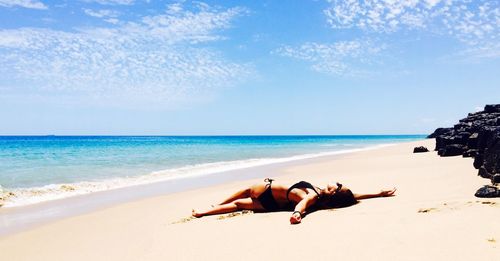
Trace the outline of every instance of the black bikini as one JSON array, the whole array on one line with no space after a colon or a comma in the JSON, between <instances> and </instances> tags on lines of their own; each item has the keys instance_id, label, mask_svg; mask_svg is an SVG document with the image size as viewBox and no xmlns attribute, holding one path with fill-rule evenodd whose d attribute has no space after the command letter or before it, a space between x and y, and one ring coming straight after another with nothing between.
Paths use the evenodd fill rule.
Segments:
<instances>
[{"instance_id":1,"label":"black bikini","mask_svg":"<svg viewBox=\"0 0 500 261\"><path fill-rule=\"evenodd\" d=\"M292 203L289 198L289 194L291 191L292 190L296 188L303 189L311 189L316 193L318 198L319 198L325 195L319 195L321 194L317 191L320 190L321 192L321 189L312 185L311 183L304 181L300 181L291 186L288 190L286 195L287 199L290 204ZM334 195L341 191L342 185L343 184L336 182L337 187Z\"/></svg>"},{"instance_id":2,"label":"black bikini","mask_svg":"<svg viewBox=\"0 0 500 261\"><path fill-rule=\"evenodd\" d=\"M287 208L280 207L273 195L271 185L274 180L267 177L264 181L269 183L266 186L266 190L257 197L258 202L259 201L266 211L276 211L281 210ZM288 206L292 203L289 198L289 194L292 190L296 188L303 189L312 189L317 195L319 199L320 193L318 192L318 188L314 186L310 183L305 181L300 181L291 186L287 191L286 197L289 203ZM339 192L343 185L337 182L337 187L336 192Z\"/></svg>"},{"instance_id":3,"label":"black bikini","mask_svg":"<svg viewBox=\"0 0 500 261\"><path fill-rule=\"evenodd\" d=\"M257 197L258 202L259 201L266 211L277 211L285 208L281 207L280 207L273 195L271 185L274 180L269 178L267 178L263 181L268 182L268 184L266 184L266 190ZM296 183L289 188L287 192L287 198L290 203L291 203L289 199L288 198L289 192L295 188L309 188L313 190L317 193L319 198L319 194L315 187L309 183L304 181L299 181L301 182Z\"/></svg>"},{"instance_id":4,"label":"black bikini","mask_svg":"<svg viewBox=\"0 0 500 261\"><path fill-rule=\"evenodd\" d=\"M266 190L257 197L258 202L259 201L266 211L277 211L281 209L275 199L272 193L271 185L274 180L269 178L267 178L263 181L268 182L268 184L266 184Z\"/></svg>"},{"instance_id":5,"label":"black bikini","mask_svg":"<svg viewBox=\"0 0 500 261\"><path fill-rule=\"evenodd\" d=\"M286 196L288 201L290 202L289 195L290 191L296 188L305 189L312 189L317 195L319 199L320 195L319 192L318 192L316 187L314 187L311 183L304 181L300 181L291 186L287 191L287 192Z\"/></svg>"}]
</instances>

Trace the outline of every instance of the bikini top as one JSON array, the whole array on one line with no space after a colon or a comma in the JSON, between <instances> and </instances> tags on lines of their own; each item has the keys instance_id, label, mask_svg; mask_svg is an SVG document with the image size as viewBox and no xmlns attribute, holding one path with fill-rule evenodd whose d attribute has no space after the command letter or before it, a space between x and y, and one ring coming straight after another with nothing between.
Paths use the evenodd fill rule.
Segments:
<instances>
[{"instance_id":1,"label":"bikini top","mask_svg":"<svg viewBox=\"0 0 500 261\"><path fill-rule=\"evenodd\" d=\"M316 188L311 183L304 181L300 181L291 186L287 191L287 192L286 196L288 201L290 202L289 198L289 194L291 191L292 190L296 188L303 188L308 189L306 188L312 189L320 198L320 195Z\"/></svg>"},{"instance_id":2,"label":"bikini top","mask_svg":"<svg viewBox=\"0 0 500 261\"><path fill-rule=\"evenodd\" d=\"M320 193L316 190L318 189L310 183L305 181L300 181L291 186L287 191L287 192L286 196L288 201L290 202L289 198L289 194L291 191L292 190L296 188L303 188L307 189L307 188L311 189L317 194L318 198L320 197ZM337 187L335 193L337 193L341 190L342 186L342 184L337 182Z\"/></svg>"}]
</instances>

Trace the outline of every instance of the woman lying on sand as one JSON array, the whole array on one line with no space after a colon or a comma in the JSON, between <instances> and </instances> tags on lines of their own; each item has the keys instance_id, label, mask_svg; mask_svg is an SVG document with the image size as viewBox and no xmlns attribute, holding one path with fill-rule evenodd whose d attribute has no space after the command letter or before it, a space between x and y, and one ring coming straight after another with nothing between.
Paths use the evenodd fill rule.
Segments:
<instances>
[{"instance_id":1,"label":"woman lying on sand","mask_svg":"<svg viewBox=\"0 0 500 261\"><path fill-rule=\"evenodd\" d=\"M294 210L290 218L291 225L300 223L304 215L318 209L338 208L347 207L356 204L359 200L380 197L387 197L394 196L396 189L390 190L383 190L379 193L373 194L354 194L346 187L339 183L333 184L328 184L324 189L314 186L307 182L301 181L289 187L282 184L273 183L274 180L268 178L264 180L265 184L256 184L248 188L239 191L221 203L206 210L202 211L192 210L193 217L202 217L208 215L221 214L233 212L241 210L249 210L266 212L285 210Z\"/></svg>"}]
</instances>

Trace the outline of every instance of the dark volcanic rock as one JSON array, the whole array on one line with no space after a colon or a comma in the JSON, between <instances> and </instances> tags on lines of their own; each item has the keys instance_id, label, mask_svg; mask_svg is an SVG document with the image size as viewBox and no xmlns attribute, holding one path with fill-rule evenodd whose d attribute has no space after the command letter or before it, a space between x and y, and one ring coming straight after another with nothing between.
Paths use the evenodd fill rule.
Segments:
<instances>
[{"instance_id":1,"label":"dark volcanic rock","mask_svg":"<svg viewBox=\"0 0 500 261\"><path fill-rule=\"evenodd\" d=\"M483 154L476 154L475 158L474 159L473 165L475 169L479 169L483 164Z\"/></svg>"},{"instance_id":2,"label":"dark volcanic rock","mask_svg":"<svg viewBox=\"0 0 500 261\"><path fill-rule=\"evenodd\" d=\"M477 155L478 151L479 150L474 149L470 149L468 150L461 155L464 157L475 157Z\"/></svg>"},{"instance_id":3,"label":"dark volcanic rock","mask_svg":"<svg viewBox=\"0 0 500 261\"><path fill-rule=\"evenodd\" d=\"M426 147L422 146L418 146L420 147L415 147L413 151L413 153L416 153L429 152L429 151Z\"/></svg>"},{"instance_id":4,"label":"dark volcanic rock","mask_svg":"<svg viewBox=\"0 0 500 261\"><path fill-rule=\"evenodd\" d=\"M486 105L484 111L484 112L489 113L500 112L500 104L495 104L497 105Z\"/></svg>"},{"instance_id":5,"label":"dark volcanic rock","mask_svg":"<svg viewBox=\"0 0 500 261\"><path fill-rule=\"evenodd\" d=\"M461 120L451 128L439 128L427 137L436 139L436 150L440 156L456 156L461 155L465 157L474 157L474 167L479 170L478 174L482 177L490 179L494 183L499 183L500 179L500 104L486 105L483 111L473 113L469 113L467 117Z\"/></svg>"},{"instance_id":6,"label":"dark volcanic rock","mask_svg":"<svg viewBox=\"0 0 500 261\"><path fill-rule=\"evenodd\" d=\"M448 156L454 156L461 155L466 151L467 147L463 145L459 144L450 144L445 147L441 154L438 155L445 157Z\"/></svg>"},{"instance_id":7,"label":"dark volcanic rock","mask_svg":"<svg viewBox=\"0 0 500 261\"><path fill-rule=\"evenodd\" d=\"M483 166L479 168L478 174L479 176L484 178L491 179L492 177L492 175L488 173L488 171L483 167L485 166Z\"/></svg>"},{"instance_id":8,"label":"dark volcanic rock","mask_svg":"<svg viewBox=\"0 0 500 261\"><path fill-rule=\"evenodd\" d=\"M468 140L467 145L469 149L477 149L478 137L479 134L476 132L474 133L473 134L469 136Z\"/></svg>"},{"instance_id":9,"label":"dark volcanic rock","mask_svg":"<svg viewBox=\"0 0 500 261\"><path fill-rule=\"evenodd\" d=\"M497 187L488 185L485 185L476 192L475 195L476 197L487 198L500 197L500 191Z\"/></svg>"},{"instance_id":10,"label":"dark volcanic rock","mask_svg":"<svg viewBox=\"0 0 500 261\"><path fill-rule=\"evenodd\" d=\"M435 132L431 134L426 138L437 138L435 137L440 136L446 134L450 134L453 130L453 128L438 128L434 131Z\"/></svg>"},{"instance_id":11,"label":"dark volcanic rock","mask_svg":"<svg viewBox=\"0 0 500 261\"><path fill-rule=\"evenodd\" d=\"M497 184L500 183L500 174L494 174L492 178L491 176L491 179L493 184Z\"/></svg>"}]
</instances>

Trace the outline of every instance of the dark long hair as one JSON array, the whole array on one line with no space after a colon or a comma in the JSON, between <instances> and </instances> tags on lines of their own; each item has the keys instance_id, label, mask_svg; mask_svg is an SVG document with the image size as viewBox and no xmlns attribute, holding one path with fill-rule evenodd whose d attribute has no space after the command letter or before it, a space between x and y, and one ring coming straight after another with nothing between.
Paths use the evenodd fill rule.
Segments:
<instances>
[{"instance_id":1,"label":"dark long hair","mask_svg":"<svg viewBox=\"0 0 500 261\"><path fill-rule=\"evenodd\" d=\"M342 208L351 206L357 204L358 202L354 196L351 190L347 189L348 190L343 190L339 191L332 195L324 195L321 197L319 202L321 207L328 208Z\"/></svg>"}]
</instances>

